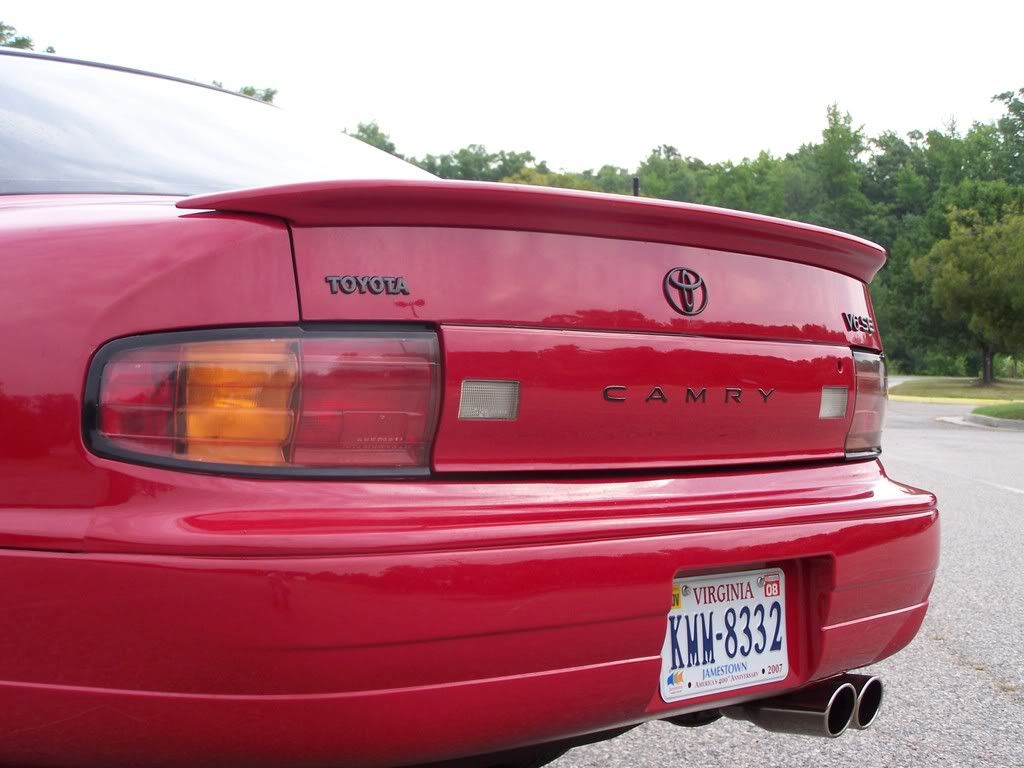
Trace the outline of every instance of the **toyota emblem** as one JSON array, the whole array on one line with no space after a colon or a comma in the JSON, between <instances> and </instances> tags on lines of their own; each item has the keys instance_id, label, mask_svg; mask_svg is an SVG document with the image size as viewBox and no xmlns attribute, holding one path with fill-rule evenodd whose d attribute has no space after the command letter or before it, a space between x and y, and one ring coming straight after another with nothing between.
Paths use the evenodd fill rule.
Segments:
<instances>
[{"instance_id":1,"label":"toyota emblem","mask_svg":"<svg viewBox=\"0 0 1024 768\"><path fill-rule=\"evenodd\" d=\"M709 297L707 286L699 274L691 269L681 267L677 267L670 270L665 276L663 282L664 294L670 306L677 312L683 315L692 316L700 314L707 306Z\"/></svg>"}]
</instances>

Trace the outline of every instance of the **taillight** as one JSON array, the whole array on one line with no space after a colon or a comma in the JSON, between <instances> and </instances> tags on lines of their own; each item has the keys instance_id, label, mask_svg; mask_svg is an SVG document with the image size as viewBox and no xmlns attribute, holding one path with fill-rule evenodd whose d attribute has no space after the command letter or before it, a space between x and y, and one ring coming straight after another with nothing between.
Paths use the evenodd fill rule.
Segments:
<instances>
[{"instance_id":1,"label":"taillight","mask_svg":"<svg viewBox=\"0 0 1024 768\"><path fill-rule=\"evenodd\" d=\"M881 437L887 405L887 377L884 358L877 354L854 351L855 395L855 406L850 428L846 441L845 450L848 458L858 458L877 455L881 452Z\"/></svg>"},{"instance_id":2,"label":"taillight","mask_svg":"<svg viewBox=\"0 0 1024 768\"><path fill-rule=\"evenodd\" d=\"M116 340L99 351L90 370L86 395L85 435L91 449L101 455L141 463L223 472L293 475L426 474L439 409L440 383L437 334L422 330L309 331L298 329L263 329L161 334Z\"/></svg>"}]
</instances>

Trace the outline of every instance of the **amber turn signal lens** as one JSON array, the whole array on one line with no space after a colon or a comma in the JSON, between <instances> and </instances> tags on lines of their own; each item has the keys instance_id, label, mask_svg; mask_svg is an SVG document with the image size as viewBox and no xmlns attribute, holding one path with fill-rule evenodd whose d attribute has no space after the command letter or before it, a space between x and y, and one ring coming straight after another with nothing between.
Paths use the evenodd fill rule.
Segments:
<instances>
[{"instance_id":1,"label":"amber turn signal lens","mask_svg":"<svg viewBox=\"0 0 1024 768\"><path fill-rule=\"evenodd\" d=\"M181 399L182 435L185 455L197 460L239 463L281 465L286 463L285 453L294 424L294 403L298 378L298 360L294 342L278 341L242 341L233 342L182 345L181 377L184 384Z\"/></svg>"},{"instance_id":2,"label":"amber turn signal lens","mask_svg":"<svg viewBox=\"0 0 1024 768\"><path fill-rule=\"evenodd\" d=\"M88 398L94 410L86 415L87 437L96 453L146 463L203 468L281 468L290 473L330 474L331 470L426 470L439 406L439 366L436 334L427 331L327 333L294 329L248 339L245 332L207 332L140 337L113 342L98 355L90 375Z\"/></svg>"}]
</instances>

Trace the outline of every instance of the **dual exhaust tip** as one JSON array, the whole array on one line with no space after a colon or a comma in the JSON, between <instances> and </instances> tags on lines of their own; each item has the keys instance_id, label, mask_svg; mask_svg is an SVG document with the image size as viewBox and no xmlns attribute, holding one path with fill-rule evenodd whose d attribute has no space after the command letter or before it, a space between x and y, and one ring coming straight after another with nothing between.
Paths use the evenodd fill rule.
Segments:
<instances>
[{"instance_id":1,"label":"dual exhaust tip","mask_svg":"<svg viewBox=\"0 0 1024 768\"><path fill-rule=\"evenodd\" d=\"M849 728L864 730L874 722L881 707L883 696L883 684L879 677L866 675L846 674L819 682L785 695L722 709L724 715L733 719L745 720L769 731L832 738L840 736Z\"/></svg>"}]
</instances>

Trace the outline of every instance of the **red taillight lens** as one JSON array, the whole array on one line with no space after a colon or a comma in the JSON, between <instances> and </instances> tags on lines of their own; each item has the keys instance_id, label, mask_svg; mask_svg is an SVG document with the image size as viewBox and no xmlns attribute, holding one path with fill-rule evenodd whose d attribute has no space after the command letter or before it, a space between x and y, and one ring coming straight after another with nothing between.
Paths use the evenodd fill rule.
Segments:
<instances>
[{"instance_id":1,"label":"red taillight lens","mask_svg":"<svg viewBox=\"0 0 1024 768\"><path fill-rule=\"evenodd\" d=\"M439 355L436 334L425 331L354 331L345 333L277 330L266 332L204 332L137 337L111 343L98 354L89 378L86 432L92 448L102 455L157 464L231 471L234 467L259 473L320 474L364 472L421 473L427 470L439 404Z\"/></svg>"},{"instance_id":2,"label":"red taillight lens","mask_svg":"<svg viewBox=\"0 0 1024 768\"><path fill-rule=\"evenodd\" d=\"M857 351L853 352L855 375L855 407L850 429L847 436L845 449L848 457L853 458L868 455L877 455L881 450L881 437L887 405L887 377L884 359L881 355Z\"/></svg>"}]
</instances>

